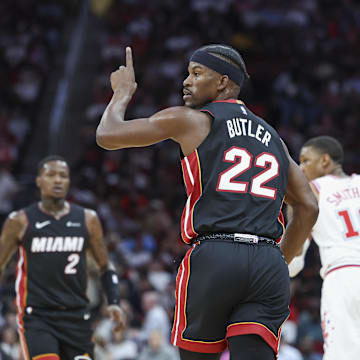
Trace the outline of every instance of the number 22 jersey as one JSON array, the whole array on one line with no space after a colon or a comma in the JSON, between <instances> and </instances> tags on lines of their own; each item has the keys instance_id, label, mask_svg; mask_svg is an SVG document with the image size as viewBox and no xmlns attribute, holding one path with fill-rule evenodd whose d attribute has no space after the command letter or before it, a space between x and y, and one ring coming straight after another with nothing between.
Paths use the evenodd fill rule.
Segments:
<instances>
[{"instance_id":1,"label":"number 22 jersey","mask_svg":"<svg viewBox=\"0 0 360 360\"><path fill-rule=\"evenodd\" d=\"M199 234L220 233L247 233L279 240L283 232L281 209L287 186L289 161L282 142L276 131L265 121L251 112L242 101L238 100L213 101L199 110L208 114L212 121L210 132L204 141L191 154L181 159L182 170L188 198L181 219L181 230L182 238L185 243L192 243Z\"/></svg>"},{"instance_id":2,"label":"number 22 jersey","mask_svg":"<svg viewBox=\"0 0 360 360\"><path fill-rule=\"evenodd\" d=\"M86 249L88 245L88 233L85 222L85 213L84 208L70 203L70 212L58 220L40 210L37 202L24 209L28 221L28 225L19 247L16 282L16 290L17 296L16 301L19 312L26 307L53 309L69 309L85 307L88 302L86 294L87 281L86 258Z\"/></svg>"}]
</instances>

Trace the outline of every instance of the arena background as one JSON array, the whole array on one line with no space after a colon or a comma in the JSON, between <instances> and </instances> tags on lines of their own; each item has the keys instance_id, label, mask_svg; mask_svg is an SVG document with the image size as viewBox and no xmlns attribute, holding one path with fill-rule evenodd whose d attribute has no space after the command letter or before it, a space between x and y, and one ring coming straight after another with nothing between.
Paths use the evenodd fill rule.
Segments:
<instances>
[{"instance_id":1,"label":"arena background","mask_svg":"<svg viewBox=\"0 0 360 360\"><path fill-rule=\"evenodd\" d=\"M55 153L65 156L71 165L72 184L69 199L75 202L97 210L104 226L107 246L121 276L122 303L129 316L129 328L123 338L111 335L111 324L104 316L105 311L94 269L90 274L89 294L97 320L95 334L98 358L111 360L147 359L143 351L155 323L167 335L172 320L176 269L186 249L179 239L179 221L185 197L179 165L177 144L168 141L143 149L130 149L112 152L103 151L95 144L95 129L112 93L109 82L109 74L124 62L124 46L132 46L138 89L127 113L127 118L147 116L162 108L182 104L181 91L189 56L196 48L208 43L227 43L238 49L244 57L251 78L241 93L241 99L255 112L276 128L287 144L293 157L297 159L300 147L309 137L326 134L336 137L345 148L345 170L349 173L359 171L360 89L359 53L360 49L360 6L356 0L150 0L1 0L0 5L0 216L1 224L11 210L21 208L37 198L34 182L37 162L46 155ZM322 359L322 340L319 310L321 279L318 274L320 266L318 250L313 243L308 253L304 271L292 281L291 316L284 329L284 343L300 350L296 359L317 360ZM22 359L16 331L14 299L15 258L8 267L0 287L0 347L15 360ZM167 347L170 339L165 334L162 346ZM175 350L168 359L178 359Z\"/></svg>"}]
</instances>

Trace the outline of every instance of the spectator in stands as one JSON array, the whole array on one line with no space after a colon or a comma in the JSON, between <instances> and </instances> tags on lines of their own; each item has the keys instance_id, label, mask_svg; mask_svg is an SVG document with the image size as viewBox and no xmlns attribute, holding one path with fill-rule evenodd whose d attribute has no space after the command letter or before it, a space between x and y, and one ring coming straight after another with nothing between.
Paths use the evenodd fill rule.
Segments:
<instances>
[{"instance_id":1,"label":"spectator in stands","mask_svg":"<svg viewBox=\"0 0 360 360\"><path fill-rule=\"evenodd\" d=\"M142 300L142 304L145 315L143 325L141 331L141 338L145 341L149 339L151 333L155 330L161 333L165 341L169 342L170 332L170 321L168 315L163 307L161 306L159 294L155 291L148 291L143 294Z\"/></svg>"},{"instance_id":2,"label":"spectator in stands","mask_svg":"<svg viewBox=\"0 0 360 360\"><path fill-rule=\"evenodd\" d=\"M157 330L153 330L150 334L148 341L148 345L144 348L140 355L138 359L141 360L178 360L179 358L177 349L173 347L166 342L162 333Z\"/></svg>"}]
</instances>

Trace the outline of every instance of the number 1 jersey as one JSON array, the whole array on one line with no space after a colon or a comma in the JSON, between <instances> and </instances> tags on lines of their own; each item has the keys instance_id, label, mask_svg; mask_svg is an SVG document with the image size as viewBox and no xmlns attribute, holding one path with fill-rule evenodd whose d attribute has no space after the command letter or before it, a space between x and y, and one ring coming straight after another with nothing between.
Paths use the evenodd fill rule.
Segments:
<instances>
[{"instance_id":1,"label":"number 1 jersey","mask_svg":"<svg viewBox=\"0 0 360 360\"><path fill-rule=\"evenodd\" d=\"M24 209L28 221L28 225L19 247L16 282L16 291L17 295L16 302L19 311L21 312L27 307L54 309L69 309L85 307L88 302L86 294L87 280L86 257L86 249L88 245L88 233L85 222L85 213L84 208L70 203L70 212L58 220L40 210L38 202Z\"/></svg>"},{"instance_id":2,"label":"number 1 jersey","mask_svg":"<svg viewBox=\"0 0 360 360\"><path fill-rule=\"evenodd\" d=\"M322 268L320 273L322 277L333 268L341 266L360 265L360 175L355 174L345 177L339 177L331 175L327 175L313 180L312 183L317 191L319 198L319 215L316 223L313 228L312 235L316 243L319 247Z\"/></svg>"},{"instance_id":3,"label":"number 1 jersey","mask_svg":"<svg viewBox=\"0 0 360 360\"><path fill-rule=\"evenodd\" d=\"M287 186L289 161L282 142L276 131L262 119L251 112L242 101L238 100L214 101L199 110L208 114L212 121L211 129L205 140L189 155L181 159L182 170L188 198L181 218L181 230L182 238L185 243L191 243L199 234L220 233L246 233L271 238L276 240L280 238L283 232L283 225L281 209Z\"/></svg>"}]
</instances>

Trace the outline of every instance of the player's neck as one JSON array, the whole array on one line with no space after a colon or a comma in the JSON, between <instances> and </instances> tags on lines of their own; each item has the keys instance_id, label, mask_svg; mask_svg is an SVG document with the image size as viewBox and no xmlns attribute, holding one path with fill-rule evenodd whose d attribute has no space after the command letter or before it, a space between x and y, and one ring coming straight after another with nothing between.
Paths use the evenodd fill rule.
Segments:
<instances>
[{"instance_id":1,"label":"player's neck","mask_svg":"<svg viewBox=\"0 0 360 360\"><path fill-rule=\"evenodd\" d=\"M221 101L235 99L237 98L237 95L232 90L228 89L224 89L224 91L220 92L213 101Z\"/></svg>"},{"instance_id":2,"label":"player's neck","mask_svg":"<svg viewBox=\"0 0 360 360\"><path fill-rule=\"evenodd\" d=\"M333 169L334 170L330 172L330 176L331 175L339 177L348 177L348 175L343 171L342 167L337 167Z\"/></svg>"},{"instance_id":3,"label":"player's neck","mask_svg":"<svg viewBox=\"0 0 360 360\"><path fill-rule=\"evenodd\" d=\"M69 211L69 204L63 199L46 198L42 198L39 204L40 207L42 211L58 219L60 218L64 215Z\"/></svg>"}]
</instances>

